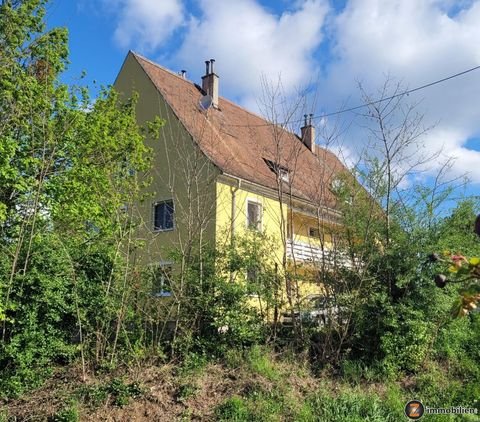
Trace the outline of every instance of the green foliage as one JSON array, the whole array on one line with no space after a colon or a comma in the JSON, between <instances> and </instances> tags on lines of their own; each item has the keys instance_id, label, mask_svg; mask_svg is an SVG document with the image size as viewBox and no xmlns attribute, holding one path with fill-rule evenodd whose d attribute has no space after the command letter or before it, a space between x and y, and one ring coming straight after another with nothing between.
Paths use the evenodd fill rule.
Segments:
<instances>
[{"instance_id":1,"label":"green foliage","mask_svg":"<svg viewBox=\"0 0 480 422\"><path fill-rule=\"evenodd\" d=\"M8 414L8 410L2 409L0 411L0 422L8 422L9 418Z\"/></svg>"},{"instance_id":2,"label":"green foliage","mask_svg":"<svg viewBox=\"0 0 480 422\"><path fill-rule=\"evenodd\" d=\"M427 256L430 251L441 250L447 247L451 251L463 246L470 251L479 250L479 242L472 234L471 224L466 225L464 219L475 214L474 203L468 201L459 204L449 217L424 226L419 224L410 226L404 234L394 238L396 242L390 244L387 249L381 250L370 256L368 273L371 278L368 284L364 284L364 300L358 308L354 316L355 324L352 340L352 357L364 360L368 367L375 365L383 369L385 375L395 378L404 371L415 372L421 369L422 365L433 356L438 345L437 338L444 338L446 328L451 318L450 310L458 296L458 289L453 285L449 285L444 289L438 289L433 281L437 264L427 262ZM453 345L457 342L455 335L472 337L471 329L465 327L465 331L457 330L447 342Z\"/></svg>"},{"instance_id":3,"label":"green foliage","mask_svg":"<svg viewBox=\"0 0 480 422\"><path fill-rule=\"evenodd\" d=\"M388 331L382 336L381 343L381 348L385 356L384 360L384 364L388 367L410 371L414 371L420 368L427 356L434 331L433 323L424 320L424 314L409 307L400 305L395 308L399 312L399 316L392 320Z\"/></svg>"},{"instance_id":4,"label":"green foliage","mask_svg":"<svg viewBox=\"0 0 480 422\"><path fill-rule=\"evenodd\" d=\"M182 402L187 400L190 398L195 396L198 390L198 388L195 384L191 383L187 383L179 386L176 396L177 401Z\"/></svg>"},{"instance_id":5,"label":"green foliage","mask_svg":"<svg viewBox=\"0 0 480 422\"><path fill-rule=\"evenodd\" d=\"M272 381L276 381L280 378L280 374L274 364L271 357L266 350L259 346L254 346L247 352L247 361L251 370L255 373L264 377Z\"/></svg>"},{"instance_id":6,"label":"green foliage","mask_svg":"<svg viewBox=\"0 0 480 422\"><path fill-rule=\"evenodd\" d=\"M195 352L191 352L183 358L183 360L177 371L179 376L183 378L195 378L199 376L204 370L208 362L206 356Z\"/></svg>"},{"instance_id":7,"label":"green foliage","mask_svg":"<svg viewBox=\"0 0 480 422\"><path fill-rule=\"evenodd\" d=\"M215 411L215 416L217 420L224 421L253 421L272 422L280 420L297 420L295 406L286 397L279 393L257 390L253 390L244 398L234 396L217 407Z\"/></svg>"},{"instance_id":8,"label":"green foliage","mask_svg":"<svg viewBox=\"0 0 480 422\"><path fill-rule=\"evenodd\" d=\"M101 384L86 386L79 389L76 394L79 400L80 400L88 406L95 408L106 403L120 407L126 406L130 401L130 399L140 397L143 393L142 387L135 383L125 383L121 378L113 378L111 381L105 384Z\"/></svg>"},{"instance_id":9,"label":"green foliage","mask_svg":"<svg viewBox=\"0 0 480 422\"><path fill-rule=\"evenodd\" d=\"M205 247L200 255L192 255L184 270L172 277L172 295L178 304L180 315L178 319L182 336L176 339L174 345L178 351L187 356L191 351L220 356L230 349L247 347L263 340L266 330L265 315L270 312L274 303L275 276L272 262L267 260L271 250L271 239L256 232L236 237L235 244L221 251ZM181 267L184 256L176 251L171 257ZM246 275L254 267L255 278L247 279ZM251 306L255 302L261 306Z\"/></svg>"},{"instance_id":10,"label":"green foliage","mask_svg":"<svg viewBox=\"0 0 480 422\"><path fill-rule=\"evenodd\" d=\"M103 89L92 106L85 89L70 88L58 81L59 74L66 66L68 55L66 30L57 28L46 31L44 22L47 0L22 0L0 4L0 117L2 121L0 133L0 365L3 369L0 385L0 395L19 395L23 389L37 386L53 363L64 363L81 354L84 361L92 350L98 365L108 359L113 363L118 357L118 351L132 348L137 317L133 315L134 303L128 299L132 286L126 283L134 273L128 262L128 252L135 242L131 234L138 223L133 217L133 204L140 200L140 191L145 184L137 175L149 167L149 151L144 144L145 133L138 127L135 114L136 97L122 104L113 89ZM156 120L148 129L157 132L163 123Z\"/></svg>"},{"instance_id":11,"label":"green foliage","mask_svg":"<svg viewBox=\"0 0 480 422\"><path fill-rule=\"evenodd\" d=\"M348 422L373 421L396 421L404 419L403 409L404 405L398 408L391 408L386 404L377 396L373 394L366 394L359 391L344 391L336 397L324 392L313 394L307 401L307 412L304 408L302 417L297 420L304 421L324 421L340 422L344 421Z\"/></svg>"},{"instance_id":12,"label":"green foliage","mask_svg":"<svg viewBox=\"0 0 480 422\"><path fill-rule=\"evenodd\" d=\"M51 418L52 422L76 422L80 421L80 416L77 402L73 401L69 405L65 407L61 410L57 412L53 418Z\"/></svg>"},{"instance_id":13,"label":"green foliage","mask_svg":"<svg viewBox=\"0 0 480 422\"><path fill-rule=\"evenodd\" d=\"M216 408L215 413L216 420L223 421L240 422L247 421L251 420L249 412L244 400L241 397L235 396L226 401Z\"/></svg>"}]
</instances>

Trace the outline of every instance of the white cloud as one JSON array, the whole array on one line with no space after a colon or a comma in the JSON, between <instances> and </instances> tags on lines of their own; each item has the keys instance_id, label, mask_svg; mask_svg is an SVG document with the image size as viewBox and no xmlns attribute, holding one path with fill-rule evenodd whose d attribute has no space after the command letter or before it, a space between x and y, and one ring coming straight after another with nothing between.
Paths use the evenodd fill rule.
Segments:
<instances>
[{"instance_id":1,"label":"white cloud","mask_svg":"<svg viewBox=\"0 0 480 422\"><path fill-rule=\"evenodd\" d=\"M115 31L114 37L118 44L123 48L134 48L139 49L147 53L159 48L172 34L178 27L184 23L184 8L181 0L163 0L160 2L156 0L104 0L105 3L114 13L118 14L118 22Z\"/></svg>"},{"instance_id":2,"label":"white cloud","mask_svg":"<svg viewBox=\"0 0 480 422\"><path fill-rule=\"evenodd\" d=\"M204 70L203 61L215 57L221 93L254 110L258 109L257 102L261 93L261 74L274 81L280 76L286 93L291 93L316 79L322 68L318 91L318 108L323 112L338 110L348 98L348 106L357 104L360 100L355 80L361 80L375 97L375 91L384 81L387 73L404 82L405 86L412 88L480 64L480 0L349 0L340 14L332 8L333 0L300 0L290 3L289 8L279 13L263 7L258 0L198 0L195 15L179 0L147 0L103 0L119 16L115 37L120 46L140 49L154 59L161 54L163 64L189 70L189 78L199 81ZM480 154L465 147L468 139L480 135L480 82L480 72L475 72L421 91L408 97L412 101L421 101L419 110L425 113L427 125L437 123L435 129L424 139L426 149L433 151L443 145L445 153L457 156L453 171L457 174L468 171L476 182L480 182ZM358 145L365 145L361 130L352 130L343 147L351 156ZM327 34L331 50L328 58L318 51ZM178 44L173 43L170 36L181 27ZM342 115L347 126L352 115Z\"/></svg>"},{"instance_id":3,"label":"white cloud","mask_svg":"<svg viewBox=\"0 0 480 422\"><path fill-rule=\"evenodd\" d=\"M255 103L260 91L262 73L275 81L280 76L284 88L288 93L309 82L314 66L312 54L322 41L322 26L328 10L327 0L309 0L298 2L295 9L284 12L278 16L268 11L253 0L201 0L200 5L202 16L191 20L184 42L175 59L190 68L197 69L204 59L216 58L222 93L238 99L244 104L257 108Z\"/></svg>"},{"instance_id":4,"label":"white cloud","mask_svg":"<svg viewBox=\"0 0 480 422\"><path fill-rule=\"evenodd\" d=\"M356 104L359 98L355 80L361 80L372 93L384 82L387 73L402 80L409 88L415 87L480 64L480 1L453 2L449 0L394 0L390 1L376 0L350 0L342 13L332 19L333 54L334 59L327 69L327 75L321 84L326 109L337 108L339 103L328 99L340 100L350 97L350 105ZM467 171L475 182L480 181L480 154L463 147L469 138L480 134L480 109L477 102L480 97L479 71L412 94L407 100L412 102L422 100L418 110L424 113L427 125L436 124L434 130L424 138L426 150L433 151L443 146L445 154L457 157L452 170L456 175ZM360 131L354 131L355 139L351 138L349 145L359 144L362 135Z\"/></svg>"}]
</instances>

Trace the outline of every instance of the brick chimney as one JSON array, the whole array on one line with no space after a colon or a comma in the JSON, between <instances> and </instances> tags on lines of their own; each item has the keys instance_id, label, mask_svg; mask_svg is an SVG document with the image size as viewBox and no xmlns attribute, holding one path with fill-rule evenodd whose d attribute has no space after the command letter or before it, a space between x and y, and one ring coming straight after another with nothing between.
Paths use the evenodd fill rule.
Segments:
<instances>
[{"instance_id":1,"label":"brick chimney","mask_svg":"<svg viewBox=\"0 0 480 422\"><path fill-rule=\"evenodd\" d=\"M212 105L216 108L218 108L219 79L219 77L214 72L214 66L215 60L211 58L209 61L205 61L206 67L206 74L202 78L202 88L204 92L208 95L212 97Z\"/></svg>"},{"instance_id":2,"label":"brick chimney","mask_svg":"<svg viewBox=\"0 0 480 422\"><path fill-rule=\"evenodd\" d=\"M304 144L313 152L315 152L315 128L312 124L312 120L313 114L306 115L305 113L304 118L304 125L301 129L301 139Z\"/></svg>"}]
</instances>

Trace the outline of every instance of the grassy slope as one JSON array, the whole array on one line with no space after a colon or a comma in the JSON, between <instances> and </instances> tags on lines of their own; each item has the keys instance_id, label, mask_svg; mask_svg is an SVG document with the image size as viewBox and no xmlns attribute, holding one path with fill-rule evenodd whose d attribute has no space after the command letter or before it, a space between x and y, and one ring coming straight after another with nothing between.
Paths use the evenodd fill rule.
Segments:
<instances>
[{"instance_id":1,"label":"grassy slope","mask_svg":"<svg viewBox=\"0 0 480 422\"><path fill-rule=\"evenodd\" d=\"M402 382L368 380L368 371L361 374L350 367L341 377L335 376L326 370L316 376L312 375L307 365L302 365L298 359L277 358L271 353L259 347L243 353L235 351L229 352L222 363L208 363L204 358L193 355L181 365L165 364L161 366L142 365L123 373L103 375L99 374L83 383L80 374L73 368L59 369L43 387L18 399L2 403L0 421L15 417L17 421L26 420L89 421L172 421L207 420L242 421L333 421L345 422L362 421L397 421L406 419L402 412L407 399L421 398L429 405L438 394L437 389L446 388L442 381L442 376L433 369L428 380L421 376L405 378ZM446 416L429 416L428 421L447 421L455 418ZM465 417L461 420L478 420Z\"/></svg>"}]
</instances>

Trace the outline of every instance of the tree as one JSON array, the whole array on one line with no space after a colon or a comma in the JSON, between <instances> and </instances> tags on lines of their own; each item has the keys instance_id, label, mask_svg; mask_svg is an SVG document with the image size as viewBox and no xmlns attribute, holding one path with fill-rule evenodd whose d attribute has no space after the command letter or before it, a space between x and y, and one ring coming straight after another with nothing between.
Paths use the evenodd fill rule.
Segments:
<instances>
[{"instance_id":1,"label":"tree","mask_svg":"<svg viewBox=\"0 0 480 422\"><path fill-rule=\"evenodd\" d=\"M0 4L0 113L0 239L0 366L6 369L2 375L1 390L16 393L27 384L33 385L39 380L38 375L54 361L74 358L80 353L85 371L88 346L96 343L96 362L116 356L120 339L128 337L125 320L132 319L131 277L135 272L131 257L135 244L136 215L133 204L140 199L141 183L136 175L149 166L148 151L143 142L144 134L136 123L135 109L136 99L121 104L116 93L110 89L104 89L92 105L85 89L70 88L59 82L59 75L65 67L68 55L66 29L56 28L45 32L44 18L46 1L38 0L11 1ZM158 121L149 127L157 135L162 122Z\"/></svg>"}]
</instances>

